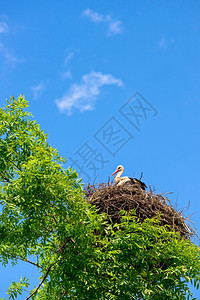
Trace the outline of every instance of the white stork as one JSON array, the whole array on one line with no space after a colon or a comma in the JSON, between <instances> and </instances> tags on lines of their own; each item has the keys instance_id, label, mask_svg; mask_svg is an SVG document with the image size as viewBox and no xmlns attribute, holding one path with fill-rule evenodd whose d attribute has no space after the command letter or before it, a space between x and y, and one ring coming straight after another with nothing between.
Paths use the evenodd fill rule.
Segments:
<instances>
[{"instance_id":1,"label":"white stork","mask_svg":"<svg viewBox=\"0 0 200 300\"><path fill-rule=\"evenodd\" d=\"M129 184L138 184L141 188L141 189L145 190L146 186L147 187L144 182L141 181L135 178L131 178L127 176L121 177L122 174L124 170L124 167L121 165L119 165L116 170L111 176L115 175L115 178L114 176L115 183L116 185ZM118 174L116 175L114 174Z\"/></svg>"}]
</instances>

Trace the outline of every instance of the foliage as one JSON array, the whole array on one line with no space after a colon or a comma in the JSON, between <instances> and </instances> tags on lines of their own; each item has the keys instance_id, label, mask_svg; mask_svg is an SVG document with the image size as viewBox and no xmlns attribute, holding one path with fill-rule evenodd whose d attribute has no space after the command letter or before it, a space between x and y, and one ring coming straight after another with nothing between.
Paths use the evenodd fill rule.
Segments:
<instances>
[{"instance_id":1,"label":"foliage","mask_svg":"<svg viewBox=\"0 0 200 300\"><path fill-rule=\"evenodd\" d=\"M0 109L0 179L1 183L0 200L2 211L0 215L0 262L6 266L10 260L14 264L21 260L34 264L40 273L40 284L30 292L26 299L104 299L193 299L186 283L190 282L198 289L200 276L200 249L189 240L182 239L179 234L171 230L166 226L160 226L158 219L147 219L141 224L134 214L124 214L120 224L109 223L103 214L99 215L85 200L81 183L77 178L77 173L71 169L65 170L63 166L66 160L60 157L57 151L48 144L47 137L27 111L28 103L22 95L17 99L12 98L5 108ZM29 284L25 277L18 282L13 282L7 292L9 299L15 299ZM34 256L36 261L30 261Z\"/></svg>"},{"instance_id":2,"label":"foliage","mask_svg":"<svg viewBox=\"0 0 200 300\"><path fill-rule=\"evenodd\" d=\"M29 287L29 282L28 284L29 279L26 279L25 276L22 280L22 278L20 278L20 282L13 282L9 288L7 294L9 295L9 299L14 299L16 298L18 294L22 295L23 289L25 287Z\"/></svg>"}]
</instances>

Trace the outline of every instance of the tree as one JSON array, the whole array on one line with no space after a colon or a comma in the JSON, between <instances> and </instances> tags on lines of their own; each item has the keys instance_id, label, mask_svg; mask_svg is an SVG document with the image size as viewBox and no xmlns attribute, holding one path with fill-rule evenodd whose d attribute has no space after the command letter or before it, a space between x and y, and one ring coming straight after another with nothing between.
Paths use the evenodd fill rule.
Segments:
<instances>
[{"instance_id":1,"label":"tree","mask_svg":"<svg viewBox=\"0 0 200 300\"><path fill-rule=\"evenodd\" d=\"M10 260L15 264L20 260L33 264L38 270L40 274L40 284L30 292L26 299L128 299L191 299L192 295L187 285L189 281L198 288L200 276L200 249L190 241L184 239L177 233L166 226L159 226L159 219L146 219L143 223L139 222L135 214L123 214L119 224L112 224L104 214L98 214L94 207L87 203L82 185L75 170L63 168L66 160L59 156L58 152L48 144L47 137L27 111L28 103L22 95L18 99L12 98L4 108L0 109L0 167L1 195L0 202L2 209L0 216L0 261L5 267ZM27 277L17 282L13 282L7 292L10 299L15 299L29 284ZM34 261L30 261L30 257L35 257Z\"/></svg>"}]
</instances>

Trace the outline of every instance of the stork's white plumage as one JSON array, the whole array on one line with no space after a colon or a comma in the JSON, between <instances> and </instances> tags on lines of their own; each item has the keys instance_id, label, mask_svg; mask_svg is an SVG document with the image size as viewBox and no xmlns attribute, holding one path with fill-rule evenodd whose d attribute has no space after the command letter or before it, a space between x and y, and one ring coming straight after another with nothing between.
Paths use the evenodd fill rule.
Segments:
<instances>
[{"instance_id":1,"label":"stork's white plumage","mask_svg":"<svg viewBox=\"0 0 200 300\"><path fill-rule=\"evenodd\" d=\"M114 179L116 184L119 185L120 185L128 181L130 181L130 178L128 176L122 177L121 176L124 170L124 167L121 165L119 165L116 170L111 176L115 175Z\"/></svg>"},{"instance_id":2,"label":"stork's white plumage","mask_svg":"<svg viewBox=\"0 0 200 300\"><path fill-rule=\"evenodd\" d=\"M127 176L121 177L122 174L124 170L124 167L121 165L119 165L116 170L112 175L112 176L115 175L114 180L115 180L115 184L118 185L122 185L127 183L132 184L138 184L141 188L141 189L145 190L146 186L145 183L135 178L131 178Z\"/></svg>"}]
</instances>

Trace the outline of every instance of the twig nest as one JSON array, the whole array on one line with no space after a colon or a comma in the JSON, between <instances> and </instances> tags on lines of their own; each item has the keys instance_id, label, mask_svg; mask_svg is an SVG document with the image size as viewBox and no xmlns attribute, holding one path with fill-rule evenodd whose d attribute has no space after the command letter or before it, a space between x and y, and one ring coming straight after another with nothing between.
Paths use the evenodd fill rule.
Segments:
<instances>
[{"instance_id":1,"label":"twig nest","mask_svg":"<svg viewBox=\"0 0 200 300\"><path fill-rule=\"evenodd\" d=\"M112 221L114 223L119 223L121 216L120 211L125 211L129 212L134 209L139 220L142 222L147 218L152 218L160 215L160 225L168 225L176 231L180 233L184 238L190 238L196 233L190 224L186 224L186 218L183 217L182 213L173 208L171 204L169 199L165 196L160 194L156 194L152 191L145 191L140 188L137 184L133 185L123 185L119 186L107 184L102 184L97 187L93 185L88 185L85 189L86 198L88 203L95 205L98 210L98 213L106 213Z\"/></svg>"}]
</instances>

